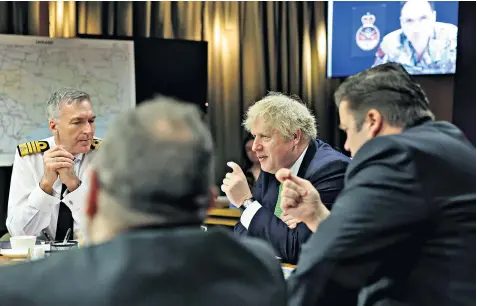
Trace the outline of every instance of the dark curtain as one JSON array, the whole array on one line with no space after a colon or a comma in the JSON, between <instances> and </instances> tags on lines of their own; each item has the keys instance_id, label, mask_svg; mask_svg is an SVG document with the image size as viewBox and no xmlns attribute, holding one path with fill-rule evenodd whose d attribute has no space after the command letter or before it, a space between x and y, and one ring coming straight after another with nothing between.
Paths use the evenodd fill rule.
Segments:
<instances>
[{"instance_id":1,"label":"dark curtain","mask_svg":"<svg viewBox=\"0 0 477 306\"><path fill-rule=\"evenodd\" d=\"M454 98L453 121L466 135L475 147L476 141L476 94L475 90L476 82L476 5L474 1L463 1L459 3L459 22L457 63L454 90Z\"/></svg>"},{"instance_id":2,"label":"dark curtain","mask_svg":"<svg viewBox=\"0 0 477 306\"><path fill-rule=\"evenodd\" d=\"M0 4L0 34L34 35L40 35L40 30L39 16L40 14L40 2L24 2L2 1ZM7 232L5 223L7 214L7 207L10 182L12 167L0 167L0 221L0 236Z\"/></svg>"},{"instance_id":3,"label":"dark curtain","mask_svg":"<svg viewBox=\"0 0 477 306\"><path fill-rule=\"evenodd\" d=\"M123 2L95 2L81 1L76 3L76 29L68 31L83 34L102 34L199 40L204 40L209 42L208 71L208 113L211 130L216 144L217 168L217 184L221 181L225 171L224 164L230 160L240 161L241 155L241 139L243 135L241 123L244 113L250 104L259 99L269 91L279 91L300 96L313 110L317 118L320 137L333 145L340 145L340 135L337 129L337 116L335 108L330 97L339 80L328 80L325 75L326 65L326 2L230 2L226 1L208 2L171 2L167 1Z\"/></svg>"},{"instance_id":4,"label":"dark curtain","mask_svg":"<svg viewBox=\"0 0 477 306\"><path fill-rule=\"evenodd\" d=\"M24 2L2 1L0 4L0 34L18 34L23 35L30 34L28 31L28 12L29 2Z\"/></svg>"}]
</instances>

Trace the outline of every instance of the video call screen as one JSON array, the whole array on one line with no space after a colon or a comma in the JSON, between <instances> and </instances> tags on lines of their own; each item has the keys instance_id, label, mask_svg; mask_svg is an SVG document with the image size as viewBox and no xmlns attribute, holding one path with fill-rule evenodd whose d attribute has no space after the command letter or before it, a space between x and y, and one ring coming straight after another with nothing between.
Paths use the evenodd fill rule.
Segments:
<instances>
[{"instance_id":1,"label":"video call screen","mask_svg":"<svg viewBox=\"0 0 477 306\"><path fill-rule=\"evenodd\" d=\"M388 62L395 62L401 64L412 75L455 74L457 46L458 1L433 1L411 0L409 1L328 1L328 46L327 73L328 77L344 77L358 73L374 66Z\"/></svg>"}]
</instances>

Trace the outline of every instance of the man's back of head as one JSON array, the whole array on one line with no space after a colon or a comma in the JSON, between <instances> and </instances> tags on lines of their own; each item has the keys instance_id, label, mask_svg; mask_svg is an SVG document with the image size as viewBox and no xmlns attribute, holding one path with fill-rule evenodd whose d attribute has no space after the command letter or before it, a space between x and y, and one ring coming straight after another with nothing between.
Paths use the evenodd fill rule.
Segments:
<instances>
[{"instance_id":1,"label":"man's back of head","mask_svg":"<svg viewBox=\"0 0 477 306\"><path fill-rule=\"evenodd\" d=\"M213 161L213 145L211 135L201 117L200 111L193 105L180 102L170 98L163 97L141 104L135 109L118 116L111 125L93 163L92 195L87 206L96 207L100 218L92 214L87 214L89 221L88 236L93 237L102 231L106 222L108 228L119 231L126 227L156 224L193 224L199 226L204 219L211 199L209 189L212 185ZM116 233L109 233L109 237Z\"/></svg>"}]
</instances>

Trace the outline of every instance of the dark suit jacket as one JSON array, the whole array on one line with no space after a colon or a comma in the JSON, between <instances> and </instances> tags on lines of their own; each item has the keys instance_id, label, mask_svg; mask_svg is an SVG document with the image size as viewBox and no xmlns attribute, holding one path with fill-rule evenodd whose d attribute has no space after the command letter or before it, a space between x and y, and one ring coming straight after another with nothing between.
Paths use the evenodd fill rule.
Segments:
<instances>
[{"instance_id":1,"label":"dark suit jacket","mask_svg":"<svg viewBox=\"0 0 477 306\"><path fill-rule=\"evenodd\" d=\"M369 141L359 150L348 168L344 189L336 201L329 217L320 224L316 232L303 247L301 257L295 272L289 279L290 305L433 305L475 305L476 237L475 217L476 213L476 150L455 126L449 123L427 121L396 135L378 137Z\"/></svg>"},{"instance_id":2,"label":"dark suit jacket","mask_svg":"<svg viewBox=\"0 0 477 306\"><path fill-rule=\"evenodd\" d=\"M253 218L247 231L240 222L234 228L235 233L242 236L245 235L262 238L270 243L274 248L277 256L281 257L284 262L295 264L298 260L301 244L305 242L311 234L311 231L307 228L305 224L301 223L294 229L290 229L287 225L274 215L274 212L278 197L279 189L279 183L276 179L274 174L267 173L262 171L260 176L253 190L253 196L262 206ZM306 152L298 173L298 176L309 180L316 188L320 193L322 200L329 208L343 187L345 171L350 159L337 151L327 144L319 140L312 140Z\"/></svg>"},{"instance_id":3,"label":"dark suit jacket","mask_svg":"<svg viewBox=\"0 0 477 306\"><path fill-rule=\"evenodd\" d=\"M260 241L247 240L240 243L232 235L222 231L214 230L203 232L194 228L177 228L175 229L142 229L126 233L105 244L54 255L42 261L0 268L0 304L20 306L25 305L89 305L107 306L130 305L169 305L173 306L188 305L257 305L286 305L286 287L281 268L271 249Z\"/></svg>"}]
</instances>

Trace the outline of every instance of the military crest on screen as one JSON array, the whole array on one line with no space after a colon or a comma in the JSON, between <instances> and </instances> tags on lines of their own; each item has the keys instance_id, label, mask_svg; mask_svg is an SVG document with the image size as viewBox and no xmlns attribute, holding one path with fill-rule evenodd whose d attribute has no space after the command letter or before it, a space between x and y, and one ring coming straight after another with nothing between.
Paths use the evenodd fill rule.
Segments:
<instances>
[{"instance_id":1,"label":"military crest on screen","mask_svg":"<svg viewBox=\"0 0 477 306\"><path fill-rule=\"evenodd\" d=\"M362 26L358 30L356 34L356 43L358 47L364 51L369 51L375 48L378 44L380 40L380 32L378 28L374 24L376 20L375 15L371 14L369 12L361 17Z\"/></svg>"}]
</instances>

